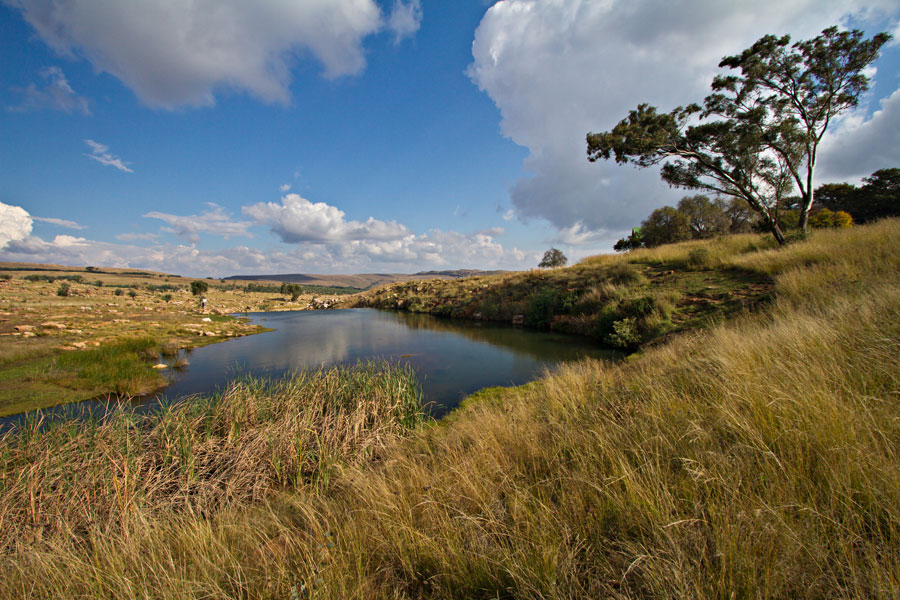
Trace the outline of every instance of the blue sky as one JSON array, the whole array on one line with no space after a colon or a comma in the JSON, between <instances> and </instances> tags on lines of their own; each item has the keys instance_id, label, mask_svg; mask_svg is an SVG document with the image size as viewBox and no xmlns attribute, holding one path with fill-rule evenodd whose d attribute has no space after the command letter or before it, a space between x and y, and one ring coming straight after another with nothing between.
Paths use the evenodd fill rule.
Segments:
<instances>
[{"instance_id":1,"label":"blue sky","mask_svg":"<svg viewBox=\"0 0 900 600\"><path fill-rule=\"evenodd\" d=\"M432 269L533 267L549 246L559 247L573 259L610 250L614 241L653 210L686 194L662 185L657 172L585 161L584 133L610 128L640 101L666 109L703 98L721 57L738 52L767 32L805 39L834 23L875 31L896 31L900 8L888 0L762 0L752 3L697 0L660 4L651 0L505 0L500 2L405 0L164 0L126 4L116 0L0 0L0 260L146 268L194 276L275 273L407 272ZM880 168L900 166L900 46L893 43L874 67L872 89L857 109L836 123L823 146L819 181L854 181Z\"/></svg>"}]
</instances>

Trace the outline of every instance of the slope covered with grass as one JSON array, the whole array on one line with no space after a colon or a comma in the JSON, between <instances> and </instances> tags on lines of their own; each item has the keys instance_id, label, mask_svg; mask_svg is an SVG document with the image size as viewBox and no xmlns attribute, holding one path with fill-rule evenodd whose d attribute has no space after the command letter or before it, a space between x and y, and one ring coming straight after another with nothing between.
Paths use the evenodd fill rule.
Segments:
<instances>
[{"instance_id":1,"label":"slope covered with grass","mask_svg":"<svg viewBox=\"0 0 900 600\"><path fill-rule=\"evenodd\" d=\"M8 597L314 598L894 598L900 590L900 222L888 221L843 232L817 232L810 241L782 248L746 252L746 240L725 240L705 246L710 268L737 269L774 279L774 300L761 310L668 340L621 364L579 362L524 387L482 391L442 423L418 428L369 460L342 462L327 487L287 489L203 515L183 511L161 514L126 508L129 525L103 537L96 528L70 536L46 536L4 551L0 565L0 595ZM600 264L644 260L676 267L701 246L694 243L599 260Z\"/></svg>"},{"instance_id":2,"label":"slope covered with grass","mask_svg":"<svg viewBox=\"0 0 900 600\"><path fill-rule=\"evenodd\" d=\"M722 255L756 254L761 247L775 243L747 235L682 246L672 257L660 252L635 252L626 257L600 256L588 259L572 267L468 278L461 280L438 280L397 283L362 294L348 304L359 306L427 313L440 316L520 324L529 327L590 336L608 346L631 350L670 334L706 325L713 319L730 316L768 299L773 283L769 274L721 262Z\"/></svg>"}]
</instances>

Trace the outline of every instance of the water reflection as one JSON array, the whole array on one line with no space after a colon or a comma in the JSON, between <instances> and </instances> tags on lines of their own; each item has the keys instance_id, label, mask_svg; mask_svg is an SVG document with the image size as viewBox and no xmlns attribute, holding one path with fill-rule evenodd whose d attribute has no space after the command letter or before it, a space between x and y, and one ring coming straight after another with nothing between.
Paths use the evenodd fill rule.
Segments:
<instances>
[{"instance_id":1,"label":"water reflection","mask_svg":"<svg viewBox=\"0 0 900 600\"><path fill-rule=\"evenodd\" d=\"M247 314L253 322L275 330L197 349L189 355L190 367L173 375L173 383L159 394L138 400L145 408L158 404L160 398L212 393L240 374L259 376L280 376L293 370L335 365L352 365L360 360L381 359L412 364L421 378L426 400L434 403L431 413L439 416L458 404L462 397L484 387L521 384L540 376L545 369L559 362L587 357L613 359L619 355L578 337L539 332L486 323L463 322L424 315L366 309L261 313ZM56 409L61 414L72 414L79 406ZM98 408L100 404L80 403L81 408Z\"/></svg>"}]
</instances>

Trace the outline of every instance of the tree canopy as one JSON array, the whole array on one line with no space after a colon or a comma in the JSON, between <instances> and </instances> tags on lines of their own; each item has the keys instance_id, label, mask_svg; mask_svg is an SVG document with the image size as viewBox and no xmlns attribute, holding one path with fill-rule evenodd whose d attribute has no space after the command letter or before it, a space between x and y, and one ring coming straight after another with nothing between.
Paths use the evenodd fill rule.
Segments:
<instances>
[{"instance_id":1,"label":"tree canopy","mask_svg":"<svg viewBox=\"0 0 900 600\"><path fill-rule=\"evenodd\" d=\"M542 259L538 265L541 268L552 268L564 266L567 262L567 257L559 250L555 248L552 248L546 251Z\"/></svg>"},{"instance_id":2,"label":"tree canopy","mask_svg":"<svg viewBox=\"0 0 900 600\"><path fill-rule=\"evenodd\" d=\"M703 100L703 105L693 104L661 114L650 104L641 104L610 131L587 134L587 155L591 162L603 159L645 167L660 165L662 179L673 186L707 191L745 201L780 243L786 242L778 222L778 209L783 199L795 188L801 193L800 226L805 229L814 198L813 185L818 146L834 116L857 104L859 96L868 89L868 78L864 71L891 36L883 32L866 41L859 30L841 31L832 26L813 39L790 44L790 37L765 36L739 55L724 58L718 66L741 70L739 75L717 76L711 85L713 92Z\"/></svg>"},{"instance_id":3,"label":"tree canopy","mask_svg":"<svg viewBox=\"0 0 900 600\"><path fill-rule=\"evenodd\" d=\"M199 280L195 280L191 282L190 287L191 293L196 296L198 296L206 293L208 289L208 283L205 281Z\"/></svg>"}]
</instances>

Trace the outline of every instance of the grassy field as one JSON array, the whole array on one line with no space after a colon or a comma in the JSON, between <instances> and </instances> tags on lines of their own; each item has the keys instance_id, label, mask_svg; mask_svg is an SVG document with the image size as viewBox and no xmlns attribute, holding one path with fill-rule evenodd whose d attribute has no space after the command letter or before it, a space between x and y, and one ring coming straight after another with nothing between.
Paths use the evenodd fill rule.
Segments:
<instances>
[{"instance_id":1,"label":"grassy field","mask_svg":"<svg viewBox=\"0 0 900 600\"><path fill-rule=\"evenodd\" d=\"M769 274L731 264L724 266L720 256L754 252L774 244L757 236L737 236L685 247L679 257L666 259L655 253L635 253L627 261L606 255L586 260L572 267L477 277L460 280L439 280L397 283L343 299L342 305L383 308L425 313L449 317L520 324L529 327L590 336L611 347L632 350L675 333L708 325L713 320L729 317L769 299L774 282Z\"/></svg>"},{"instance_id":2,"label":"grassy field","mask_svg":"<svg viewBox=\"0 0 900 600\"><path fill-rule=\"evenodd\" d=\"M156 390L167 381L153 365L163 364L175 368L180 351L264 330L228 315L239 312L306 309L321 296L317 293L304 293L294 301L278 292L278 282L226 282L206 279L208 304L204 311L189 290L192 279L151 272L0 262L0 416L111 394L138 395ZM67 295L59 296L60 286L67 286ZM322 300L334 304L335 296L325 296ZM249 284L251 290L264 286L268 291L246 291Z\"/></svg>"},{"instance_id":3,"label":"grassy field","mask_svg":"<svg viewBox=\"0 0 900 600\"><path fill-rule=\"evenodd\" d=\"M481 391L441 423L397 428L380 440L377 452L350 450L329 462L327 482L309 476L294 484L270 476L263 490L222 504L196 504L182 487L204 494L201 483L171 485L176 501L142 500L157 492L144 476L136 481L129 460L157 465L178 454L178 436L154 425L130 430L141 444L108 451L95 434L71 432L73 458L53 467L60 442L37 435L3 439L0 508L0 531L9 532L0 559L0 598L897 598L900 589L900 221L887 221L844 231L819 231L807 241L776 249L744 238L679 245L588 261L604 268L650 265L677 272L702 260L707 270L750 273L773 282L773 300L758 309L670 337L622 363L583 362L565 367L524 387ZM63 467L71 462L75 473L104 473L95 487L106 501L64 493ZM261 427L246 451L277 440L284 419L274 417L272 429ZM201 448L211 455L229 443L221 433ZM218 417L196 420L195 430L221 430ZM273 473L272 458L259 458L255 470ZM212 482L230 480L213 470ZM305 456L301 448L283 457Z\"/></svg>"}]
</instances>

